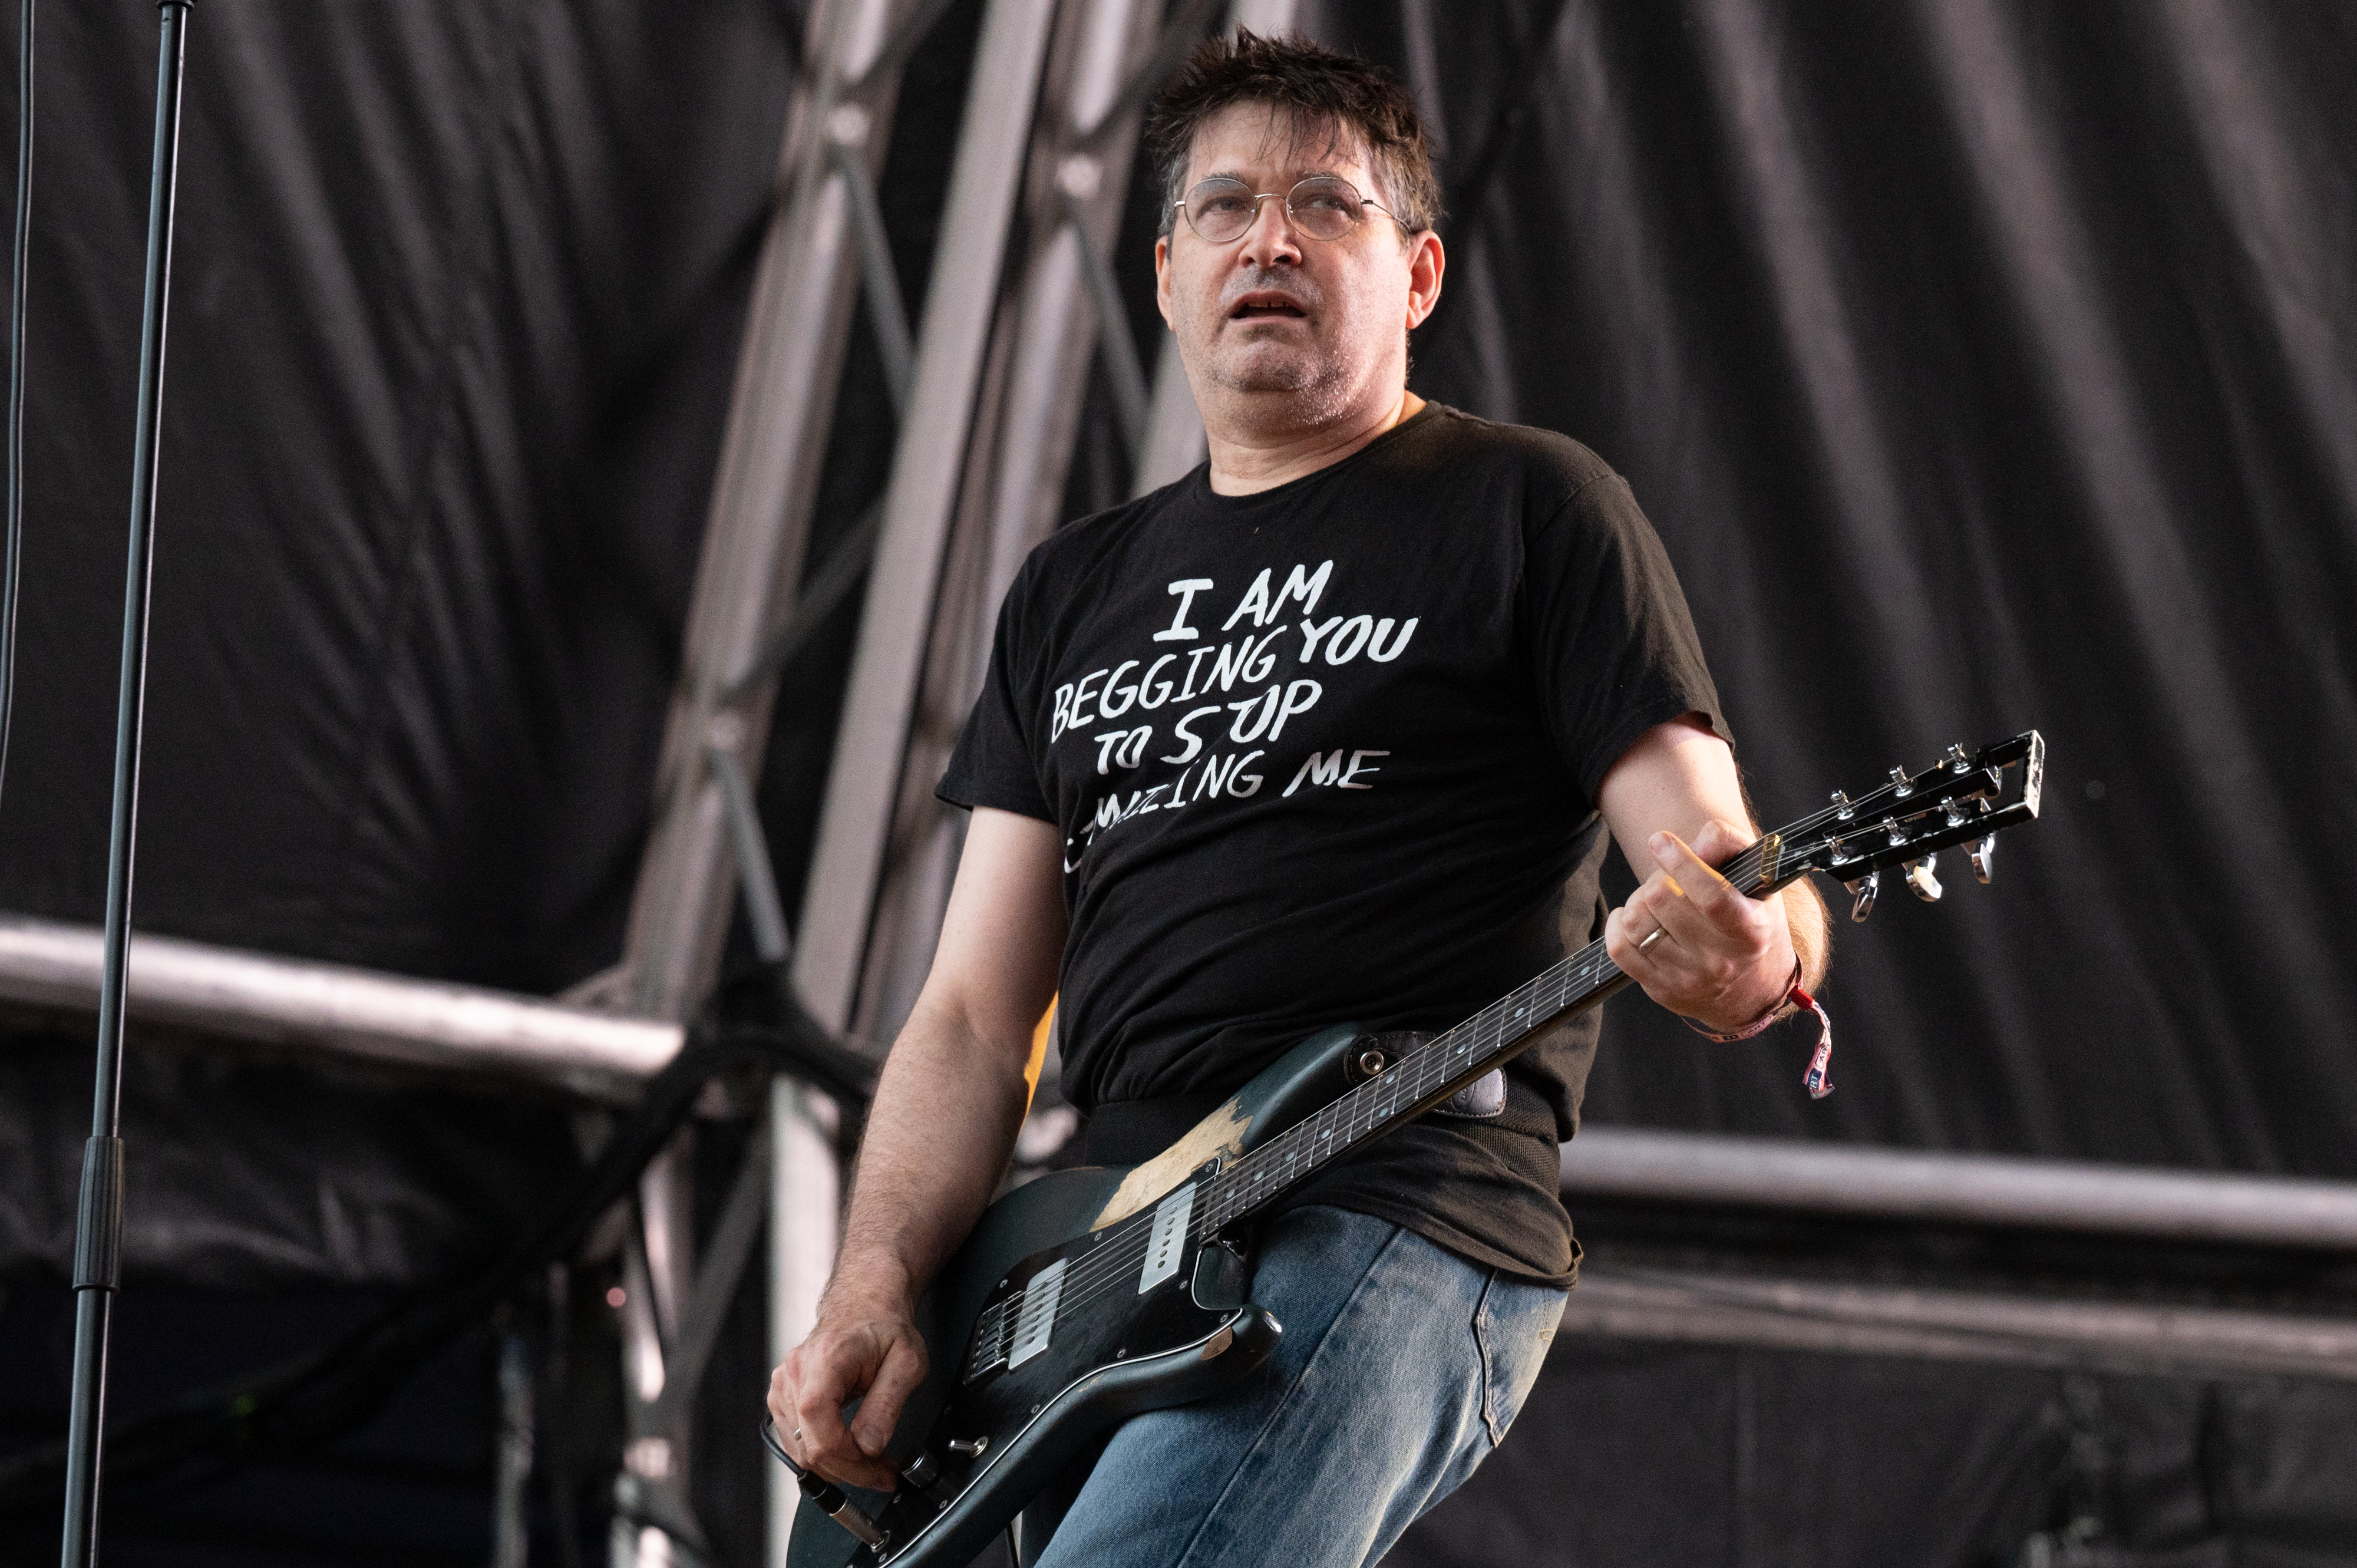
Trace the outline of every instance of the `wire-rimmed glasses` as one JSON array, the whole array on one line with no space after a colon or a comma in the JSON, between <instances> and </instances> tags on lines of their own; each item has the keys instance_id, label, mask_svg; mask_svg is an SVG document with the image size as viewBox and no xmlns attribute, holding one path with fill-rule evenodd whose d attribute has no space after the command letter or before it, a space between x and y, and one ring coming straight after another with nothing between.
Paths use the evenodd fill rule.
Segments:
<instances>
[{"instance_id":1,"label":"wire-rimmed glasses","mask_svg":"<svg viewBox=\"0 0 2357 1568\"><path fill-rule=\"evenodd\" d=\"M1255 221L1262 201L1282 199L1288 221L1298 232L1321 241L1340 240L1364 220L1368 208L1400 221L1379 203L1363 196L1349 181L1337 176L1322 175L1304 178L1286 192L1253 192L1243 181L1219 175L1198 182L1175 207L1183 212L1190 227L1206 243L1228 244L1241 238Z\"/></svg>"}]
</instances>

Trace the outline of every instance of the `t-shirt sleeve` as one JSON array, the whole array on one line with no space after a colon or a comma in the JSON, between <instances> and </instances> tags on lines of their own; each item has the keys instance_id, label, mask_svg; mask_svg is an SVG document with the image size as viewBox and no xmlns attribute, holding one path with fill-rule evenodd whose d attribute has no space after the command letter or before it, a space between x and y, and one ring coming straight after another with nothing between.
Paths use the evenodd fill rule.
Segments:
<instances>
[{"instance_id":1,"label":"t-shirt sleeve","mask_svg":"<svg viewBox=\"0 0 2357 1568\"><path fill-rule=\"evenodd\" d=\"M1057 819L1040 787L1039 768L1030 743L1030 719L1039 707L1026 689L1022 672L1041 667L1022 646L1023 603L1031 575L1021 574L1000 609L984 686L935 791L943 801L967 808L992 807L1054 822Z\"/></svg>"},{"instance_id":2,"label":"t-shirt sleeve","mask_svg":"<svg viewBox=\"0 0 2357 1568\"><path fill-rule=\"evenodd\" d=\"M1591 803L1611 766L1650 728L1691 713L1702 713L1718 734L1732 742L1682 590L1661 542L1622 478L1609 472L1589 480L1530 532L1522 592L1534 687L1557 754Z\"/></svg>"}]
</instances>

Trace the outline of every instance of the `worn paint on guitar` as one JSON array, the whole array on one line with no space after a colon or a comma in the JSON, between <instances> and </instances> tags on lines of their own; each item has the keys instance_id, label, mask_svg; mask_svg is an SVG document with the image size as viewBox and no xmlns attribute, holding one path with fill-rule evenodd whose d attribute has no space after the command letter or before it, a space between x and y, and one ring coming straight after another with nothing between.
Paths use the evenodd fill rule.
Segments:
<instances>
[{"instance_id":1,"label":"worn paint on guitar","mask_svg":"<svg viewBox=\"0 0 2357 1568\"><path fill-rule=\"evenodd\" d=\"M1161 1154L1130 1170L1092 1223L1092 1230L1110 1226L1158 1202L1199 1168L1211 1161L1232 1162L1310 1114L1353 1085L1348 1068L1351 1043L1361 1033L1356 1026L1343 1025L1325 1029L1308 1038L1255 1078Z\"/></svg>"}]
</instances>

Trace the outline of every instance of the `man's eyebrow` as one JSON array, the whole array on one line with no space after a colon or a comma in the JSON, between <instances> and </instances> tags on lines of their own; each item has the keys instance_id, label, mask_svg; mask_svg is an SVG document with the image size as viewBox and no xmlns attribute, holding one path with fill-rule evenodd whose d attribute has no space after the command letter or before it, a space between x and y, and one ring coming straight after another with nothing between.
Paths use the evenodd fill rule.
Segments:
<instances>
[{"instance_id":1,"label":"man's eyebrow","mask_svg":"<svg viewBox=\"0 0 2357 1568\"><path fill-rule=\"evenodd\" d=\"M1282 173L1276 177L1293 182L1321 176L1338 176L1347 178L1353 177L1353 172L1347 166L1347 160L1340 160L1332 166L1299 166L1288 175ZM1197 182L1216 178L1225 178L1250 187L1254 183L1245 175L1232 169L1214 168L1200 176Z\"/></svg>"}]
</instances>

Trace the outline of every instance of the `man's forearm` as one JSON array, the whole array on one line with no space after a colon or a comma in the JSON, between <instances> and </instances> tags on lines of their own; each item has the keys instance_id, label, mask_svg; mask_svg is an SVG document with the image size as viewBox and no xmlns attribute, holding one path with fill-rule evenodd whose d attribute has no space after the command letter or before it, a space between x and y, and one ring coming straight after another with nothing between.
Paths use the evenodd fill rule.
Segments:
<instances>
[{"instance_id":1,"label":"man's forearm","mask_svg":"<svg viewBox=\"0 0 2357 1568\"><path fill-rule=\"evenodd\" d=\"M1822 984L1829 962L1830 923L1825 904L1811 879L1805 878L1787 886L1781 894L1795 953L1802 968L1802 987L1813 993Z\"/></svg>"},{"instance_id":2,"label":"man's forearm","mask_svg":"<svg viewBox=\"0 0 2357 1568\"><path fill-rule=\"evenodd\" d=\"M868 1118L838 1263L827 1294L912 1303L971 1229L1004 1171L1026 1108L1025 1042L985 1039L961 1015L920 1001L890 1052Z\"/></svg>"}]
</instances>

